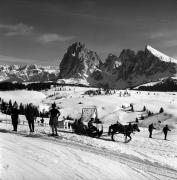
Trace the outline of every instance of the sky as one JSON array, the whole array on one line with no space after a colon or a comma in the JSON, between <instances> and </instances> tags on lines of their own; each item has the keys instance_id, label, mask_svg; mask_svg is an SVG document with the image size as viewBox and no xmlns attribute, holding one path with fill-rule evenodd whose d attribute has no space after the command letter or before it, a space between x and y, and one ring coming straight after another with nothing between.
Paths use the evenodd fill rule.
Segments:
<instances>
[{"instance_id":1,"label":"sky","mask_svg":"<svg viewBox=\"0 0 177 180\"><path fill-rule=\"evenodd\" d=\"M172 57L177 58L177 0L0 0L0 64L30 64L53 65L58 65L67 49L69 45L76 41L83 43L91 50L96 51L103 61L109 53L116 54L118 57L122 49L144 50L145 45L149 45Z\"/></svg>"}]
</instances>

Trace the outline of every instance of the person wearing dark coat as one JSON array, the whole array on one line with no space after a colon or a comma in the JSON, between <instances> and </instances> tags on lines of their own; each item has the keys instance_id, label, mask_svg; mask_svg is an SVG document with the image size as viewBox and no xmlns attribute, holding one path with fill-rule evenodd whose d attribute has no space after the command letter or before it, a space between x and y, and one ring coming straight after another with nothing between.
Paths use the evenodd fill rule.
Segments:
<instances>
[{"instance_id":1,"label":"person wearing dark coat","mask_svg":"<svg viewBox=\"0 0 177 180\"><path fill-rule=\"evenodd\" d=\"M92 128L93 126L94 118L90 118L92 119L88 122L88 128Z\"/></svg>"},{"instance_id":2,"label":"person wearing dark coat","mask_svg":"<svg viewBox=\"0 0 177 180\"><path fill-rule=\"evenodd\" d=\"M27 106L25 116L26 114L26 119L27 119L30 131L30 132L34 132L34 121L37 115L32 103L31 103Z\"/></svg>"},{"instance_id":3,"label":"person wearing dark coat","mask_svg":"<svg viewBox=\"0 0 177 180\"><path fill-rule=\"evenodd\" d=\"M11 116L13 128L13 131L17 131L18 122L19 114L19 110L18 110L16 105L14 105L11 110Z\"/></svg>"},{"instance_id":4,"label":"person wearing dark coat","mask_svg":"<svg viewBox=\"0 0 177 180\"><path fill-rule=\"evenodd\" d=\"M148 129L149 131L149 138L152 138L152 133L153 129L156 129L153 124L154 123L150 124Z\"/></svg>"},{"instance_id":5,"label":"person wearing dark coat","mask_svg":"<svg viewBox=\"0 0 177 180\"><path fill-rule=\"evenodd\" d=\"M54 104L56 103L52 104L52 109L48 112L50 112L50 116L49 125L51 126L52 130L52 136L58 136L57 129L58 122L58 118L60 115L60 113L58 109L56 109L56 104Z\"/></svg>"},{"instance_id":6,"label":"person wearing dark coat","mask_svg":"<svg viewBox=\"0 0 177 180\"><path fill-rule=\"evenodd\" d=\"M165 135L164 140L166 140L168 131L172 131L168 128L168 125L166 125L163 129L164 135L164 137Z\"/></svg>"}]
</instances>

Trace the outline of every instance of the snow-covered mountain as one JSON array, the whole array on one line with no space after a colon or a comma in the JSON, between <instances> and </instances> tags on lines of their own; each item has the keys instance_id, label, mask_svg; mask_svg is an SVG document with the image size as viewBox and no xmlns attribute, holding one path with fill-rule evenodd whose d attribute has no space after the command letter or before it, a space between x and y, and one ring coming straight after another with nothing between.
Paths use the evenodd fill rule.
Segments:
<instances>
[{"instance_id":1,"label":"snow-covered mountain","mask_svg":"<svg viewBox=\"0 0 177 180\"><path fill-rule=\"evenodd\" d=\"M147 44L146 49L155 56L159 58L161 60L166 62L170 62L177 63L177 60L173 58L168 56L161 52L155 49L149 45L148 46Z\"/></svg>"},{"instance_id":2,"label":"snow-covered mountain","mask_svg":"<svg viewBox=\"0 0 177 180\"><path fill-rule=\"evenodd\" d=\"M75 42L68 49L63 58L60 64L60 77L59 81L72 82L72 83L80 81L82 83L94 86L100 86L122 88L139 85L140 84L158 80L163 78L176 76L177 60L174 59L156 50L150 46L146 46L144 51L141 50L137 52L132 51L134 50L126 49L122 50L119 57L113 54L109 54L105 61L103 63L96 52L90 50L84 45L79 42Z\"/></svg>"},{"instance_id":3,"label":"snow-covered mountain","mask_svg":"<svg viewBox=\"0 0 177 180\"><path fill-rule=\"evenodd\" d=\"M34 64L32 65L0 65L0 81L17 82L34 82L38 81L42 82L47 81L53 81L57 80L59 72L59 69L56 68L51 66L39 66Z\"/></svg>"},{"instance_id":4,"label":"snow-covered mountain","mask_svg":"<svg viewBox=\"0 0 177 180\"><path fill-rule=\"evenodd\" d=\"M131 87L136 86L154 81L158 81L160 79L171 77L176 77L177 67L177 60L174 59L164 54L148 45L142 50L135 52L133 50L127 49L122 50L119 56L113 54L109 54L105 60L106 61L102 61L98 54L88 48L83 44L79 42L76 42L69 46L61 62L59 67L46 66L46 67L35 65L0 65L0 81L21 82L32 82L57 81L60 83L79 84L83 84L98 87L123 88Z\"/></svg>"}]
</instances>

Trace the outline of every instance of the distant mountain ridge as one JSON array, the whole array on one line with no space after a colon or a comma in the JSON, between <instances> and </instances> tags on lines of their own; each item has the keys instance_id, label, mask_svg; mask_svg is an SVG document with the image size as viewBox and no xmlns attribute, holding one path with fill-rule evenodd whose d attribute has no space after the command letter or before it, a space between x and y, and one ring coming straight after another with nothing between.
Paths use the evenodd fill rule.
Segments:
<instances>
[{"instance_id":1,"label":"distant mountain ridge","mask_svg":"<svg viewBox=\"0 0 177 180\"><path fill-rule=\"evenodd\" d=\"M59 81L73 82L72 83L80 81L81 82L92 86L101 87L121 88L125 88L135 86L140 84L158 80L162 78L176 76L177 68L177 60L174 59L160 52L148 45L146 46L144 51L142 50L135 52L133 50L127 49L122 50L119 57L113 54L109 54L104 63L95 51L90 50L83 44L79 42L75 42L69 47L62 60L60 64L60 70Z\"/></svg>"},{"instance_id":2,"label":"distant mountain ridge","mask_svg":"<svg viewBox=\"0 0 177 180\"><path fill-rule=\"evenodd\" d=\"M56 81L58 77L59 73L59 69L56 68L51 66L40 66L33 64L31 65L0 65L0 81L17 82L34 82L41 81L39 82L50 81Z\"/></svg>"},{"instance_id":3,"label":"distant mountain ridge","mask_svg":"<svg viewBox=\"0 0 177 180\"><path fill-rule=\"evenodd\" d=\"M138 86L139 85L151 82L158 81L165 78L172 77L177 77L177 60L168 56L161 52L148 45L142 50L136 52L132 50L128 49L123 49L119 56L110 53L107 57L104 62L101 59L97 53L93 51L86 47L86 45L79 42L75 42L69 46L61 62L60 63L59 67L48 66L30 65L0 65L0 81L17 82L43 82L54 81L59 83L76 84L81 84L88 85L96 87L115 88L119 88L119 89Z\"/></svg>"}]
</instances>

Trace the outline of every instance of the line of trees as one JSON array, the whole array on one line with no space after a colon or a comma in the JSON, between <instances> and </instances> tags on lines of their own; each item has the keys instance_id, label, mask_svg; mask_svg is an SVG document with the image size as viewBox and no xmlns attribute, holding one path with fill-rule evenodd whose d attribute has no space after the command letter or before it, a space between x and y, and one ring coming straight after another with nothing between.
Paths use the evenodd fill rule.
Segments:
<instances>
[{"instance_id":1,"label":"line of trees","mask_svg":"<svg viewBox=\"0 0 177 180\"><path fill-rule=\"evenodd\" d=\"M137 89L139 90L144 91L159 91L163 92L172 91L177 91L177 82L171 78L168 78L163 81L152 86L141 86Z\"/></svg>"},{"instance_id":2,"label":"line of trees","mask_svg":"<svg viewBox=\"0 0 177 180\"><path fill-rule=\"evenodd\" d=\"M25 115L26 109L28 108L29 104L25 104L21 103L18 105L19 104L15 101L16 102L12 102L10 99L9 102L4 101L1 97L0 99L0 109L2 113L10 115L11 114L11 110L13 106L14 106L18 107L19 113L19 114L24 115ZM39 112L39 110L37 106L33 106L35 113L38 117L40 116L42 112Z\"/></svg>"},{"instance_id":3,"label":"line of trees","mask_svg":"<svg viewBox=\"0 0 177 180\"><path fill-rule=\"evenodd\" d=\"M15 83L7 82L3 82L1 83L0 84L0 89L1 91L14 90L20 90L24 89L29 90L41 90L50 89L51 85L51 83L31 83L26 85L21 83Z\"/></svg>"},{"instance_id":4,"label":"line of trees","mask_svg":"<svg viewBox=\"0 0 177 180\"><path fill-rule=\"evenodd\" d=\"M16 90L24 90L22 89L31 90L35 90L37 91L50 89L53 84L54 87L58 86L62 86L60 87L67 86L71 86L76 87L74 86L85 87L89 87L81 84L64 84L52 82L47 82L31 83L24 85L26 84L20 83L5 82L1 82L0 85L0 91Z\"/></svg>"}]
</instances>

